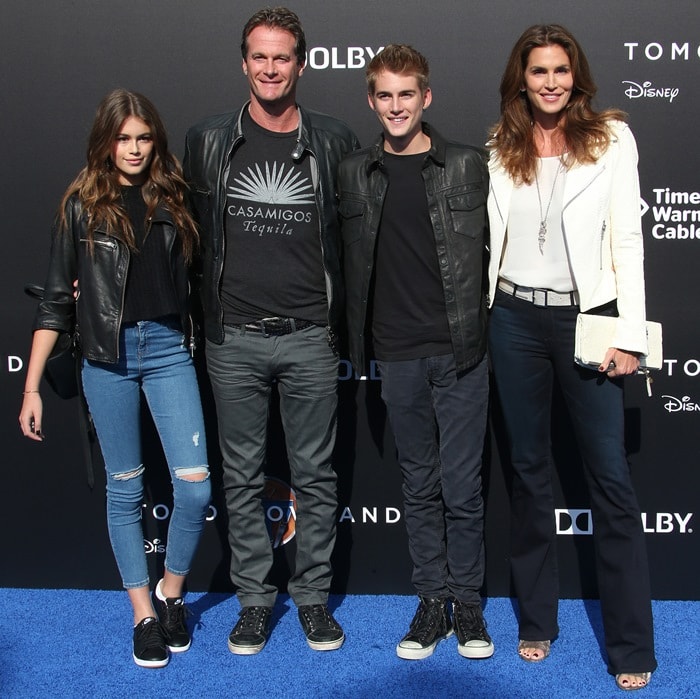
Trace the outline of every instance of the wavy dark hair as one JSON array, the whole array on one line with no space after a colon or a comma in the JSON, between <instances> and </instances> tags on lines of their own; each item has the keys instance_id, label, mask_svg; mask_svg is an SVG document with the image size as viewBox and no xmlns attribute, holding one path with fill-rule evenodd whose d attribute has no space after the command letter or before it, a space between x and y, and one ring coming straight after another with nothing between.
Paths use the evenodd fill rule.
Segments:
<instances>
[{"instance_id":1,"label":"wavy dark hair","mask_svg":"<svg viewBox=\"0 0 700 699\"><path fill-rule=\"evenodd\" d=\"M298 16L292 11L285 7L273 7L262 8L250 18L245 25L242 32L241 49L243 60L247 58L248 44L248 37L253 30L259 26L287 31L295 37L295 53L299 67L306 63L306 43L304 31Z\"/></svg>"},{"instance_id":2,"label":"wavy dark hair","mask_svg":"<svg viewBox=\"0 0 700 699\"><path fill-rule=\"evenodd\" d=\"M522 91L525 81L525 71L531 51L536 48L558 45L566 52L570 62L573 80L573 89L568 103L562 112L559 124L568 151L567 166L595 162L608 146L611 139L610 120L626 120L625 112L615 109L600 111L593 110L592 101L597 91L586 56L574 36L563 26L555 24L541 24L528 27L516 42L509 57L500 85L500 121L491 129L489 147L493 148L504 169L515 182L529 184L533 181L538 155L534 138L532 110L526 93Z\"/></svg>"},{"instance_id":3,"label":"wavy dark hair","mask_svg":"<svg viewBox=\"0 0 700 699\"><path fill-rule=\"evenodd\" d=\"M77 195L88 218L88 243L91 251L93 247L94 232L97 226L103 227L107 233L121 240L133 250L135 246L133 229L122 202L119 172L112 161L111 155L114 142L127 118L135 117L141 120L149 127L153 140L153 156L141 191L147 205L146 228L156 208L161 205L171 214L180 238L185 259L190 263L199 241L196 225L186 206L187 188L179 161L168 149L167 133L155 106L143 95L123 89L116 89L105 96L98 106L87 147L87 163L64 193L59 212L59 220L63 230L67 228L66 205L71 196Z\"/></svg>"}]
</instances>

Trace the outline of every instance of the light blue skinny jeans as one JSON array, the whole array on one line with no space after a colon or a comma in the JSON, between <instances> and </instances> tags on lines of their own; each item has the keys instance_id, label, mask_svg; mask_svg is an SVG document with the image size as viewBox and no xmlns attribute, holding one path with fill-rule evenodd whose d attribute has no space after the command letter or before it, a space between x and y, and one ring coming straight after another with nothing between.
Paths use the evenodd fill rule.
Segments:
<instances>
[{"instance_id":1,"label":"light blue skinny jeans","mask_svg":"<svg viewBox=\"0 0 700 699\"><path fill-rule=\"evenodd\" d=\"M168 532L165 563L166 570L177 575L187 575L202 532L211 495L204 423L196 375L178 320L169 318L156 321L142 321L124 324L119 336L119 361L113 364L84 360L82 376L84 391L94 422L105 464L107 476L107 519L111 543L125 589L148 586L149 580L142 525L144 464L142 455L141 414L141 390L145 397L162 444L173 484L173 506ZM206 473L205 480L193 481L183 477Z\"/></svg>"}]
</instances>

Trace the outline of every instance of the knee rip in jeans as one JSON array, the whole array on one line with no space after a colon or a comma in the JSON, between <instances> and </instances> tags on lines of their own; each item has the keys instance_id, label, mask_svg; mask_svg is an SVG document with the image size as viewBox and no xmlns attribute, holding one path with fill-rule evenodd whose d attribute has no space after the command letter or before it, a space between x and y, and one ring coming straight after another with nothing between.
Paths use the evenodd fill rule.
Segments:
<instances>
[{"instance_id":1,"label":"knee rip in jeans","mask_svg":"<svg viewBox=\"0 0 700 699\"><path fill-rule=\"evenodd\" d=\"M201 465L203 466L198 466L179 468L175 468L175 475L178 479L193 482L199 482L207 480L209 477L209 470L207 465Z\"/></svg>"},{"instance_id":2,"label":"knee rip in jeans","mask_svg":"<svg viewBox=\"0 0 700 699\"><path fill-rule=\"evenodd\" d=\"M145 469L143 465L140 466L130 471L121 472L121 473L112 474L112 479L120 481L124 481L139 477L141 475L142 475Z\"/></svg>"}]
</instances>

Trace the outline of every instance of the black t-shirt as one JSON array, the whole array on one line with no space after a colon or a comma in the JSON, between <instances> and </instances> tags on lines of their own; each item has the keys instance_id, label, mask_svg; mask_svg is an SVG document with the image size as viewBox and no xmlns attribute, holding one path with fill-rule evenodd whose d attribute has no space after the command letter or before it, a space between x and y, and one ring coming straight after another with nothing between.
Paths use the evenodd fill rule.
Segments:
<instances>
[{"instance_id":1,"label":"black t-shirt","mask_svg":"<svg viewBox=\"0 0 700 699\"><path fill-rule=\"evenodd\" d=\"M236 151L231 163L227 183L226 239L224 268L221 291L225 324L240 324L266 317L279 316L303 319L325 326L327 322L327 298L321 251L320 229L308 153L299 161L292 160L291 153L296 143L296 131L282 134L266 130L255 123L246 111L243 122L244 142Z\"/></svg>"},{"instance_id":2,"label":"black t-shirt","mask_svg":"<svg viewBox=\"0 0 700 699\"><path fill-rule=\"evenodd\" d=\"M421 174L426 153L400 156L384 153L384 166L388 184L377 240L374 283L372 329L375 355L379 360L396 361L448 354L452 351L442 283L437 256L435 240L429 213L424 181Z\"/></svg>"},{"instance_id":3,"label":"black t-shirt","mask_svg":"<svg viewBox=\"0 0 700 699\"><path fill-rule=\"evenodd\" d=\"M146 231L145 220L147 205L143 198L140 186L123 186L121 190L122 200L132 225L137 250L131 252L127 277L122 322L144 321L179 314L177 298L173 284L171 267L160 225L155 223Z\"/></svg>"}]
</instances>

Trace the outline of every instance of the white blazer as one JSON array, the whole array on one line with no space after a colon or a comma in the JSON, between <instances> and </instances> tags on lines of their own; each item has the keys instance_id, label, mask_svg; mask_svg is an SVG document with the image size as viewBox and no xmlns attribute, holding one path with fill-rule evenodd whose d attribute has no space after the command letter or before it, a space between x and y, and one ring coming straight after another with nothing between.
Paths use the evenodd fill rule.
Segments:
<instances>
[{"instance_id":1,"label":"white blazer","mask_svg":"<svg viewBox=\"0 0 700 699\"><path fill-rule=\"evenodd\" d=\"M635 139L626 123L615 121L611 123L613 134L609 147L594 164L575 166L566 172L561 224L575 283L579 293L581 310L586 311L617 299L619 316L613 342L615 348L647 354L647 345L645 327L645 295L643 269L643 242L641 222L641 201L637 167L638 157ZM496 289L504 245L513 182L500 165L497 154L492 153L489 165L490 185L488 204L490 228L489 297L492 306Z\"/></svg>"}]
</instances>

